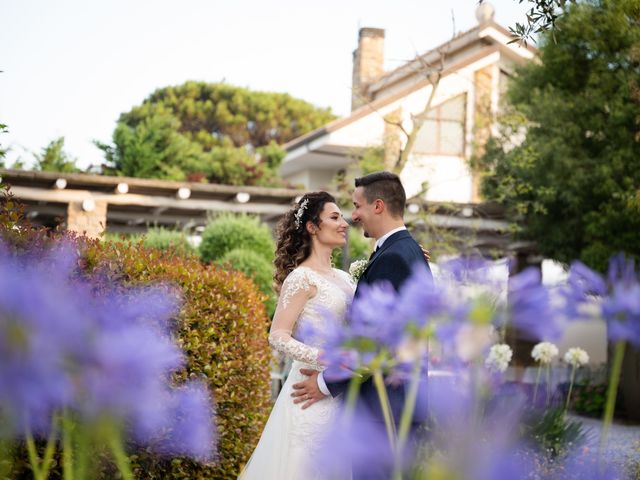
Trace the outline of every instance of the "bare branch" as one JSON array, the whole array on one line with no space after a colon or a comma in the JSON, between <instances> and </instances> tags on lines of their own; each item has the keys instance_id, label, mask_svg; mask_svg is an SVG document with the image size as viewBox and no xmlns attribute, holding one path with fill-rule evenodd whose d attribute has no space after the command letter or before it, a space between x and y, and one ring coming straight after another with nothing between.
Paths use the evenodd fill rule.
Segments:
<instances>
[{"instance_id":1,"label":"bare branch","mask_svg":"<svg viewBox=\"0 0 640 480\"><path fill-rule=\"evenodd\" d=\"M391 120L383 115L373 104L373 102L369 101L366 97L362 95L358 92L355 92L358 99L364 102L364 105L368 106L372 111L379 115L382 120L386 123L393 126L399 128L408 138L409 134L405 128L401 121L395 121Z\"/></svg>"}]
</instances>

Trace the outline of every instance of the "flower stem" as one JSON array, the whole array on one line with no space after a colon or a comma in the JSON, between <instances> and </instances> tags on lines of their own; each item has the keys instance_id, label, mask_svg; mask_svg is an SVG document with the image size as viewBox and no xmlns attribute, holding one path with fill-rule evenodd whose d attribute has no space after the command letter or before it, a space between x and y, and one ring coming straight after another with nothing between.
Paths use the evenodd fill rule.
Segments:
<instances>
[{"instance_id":1,"label":"flower stem","mask_svg":"<svg viewBox=\"0 0 640 480\"><path fill-rule=\"evenodd\" d=\"M352 376L349 385L347 393L346 406L346 410L349 416L354 412L357 400L362 382L363 377L356 372L356 375Z\"/></svg>"},{"instance_id":2,"label":"flower stem","mask_svg":"<svg viewBox=\"0 0 640 480\"><path fill-rule=\"evenodd\" d=\"M566 416L570 402L571 395L575 377L576 365L577 364L573 364L570 376L570 383L568 392L565 405L564 413Z\"/></svg>"},{"instance_id":3,"label":"flower stem","mask_svg":"<svg viewBox=\"0 0 640 480\"><path fill-rule=\"evenodd\" d=\"M35 443L30 431L27 431L25 437L29 461L33 474L34 480L44 480L40 468L40 460L36 450Z\"/></svg>"},{"instance_id":4,"label":"flower stem","mask_svg":"<svg viewBox=\"0 0 640 480\"><path fill-rule=\"evenodd\" d=\"M398 441L395 463L394 474L394 478L401 478L401 464L403 456L403 451L406 445L415 407L420 379L420 373L422 369L422 359L415 362L410 381L409 390L406 395L399 426Z\"/></svg>"},{"instance_id":5,"label":"flower stem","mask_svg":"<svg viewBox=\"0 0 640 480\"><path fill-rule=\"evenodd\" d=\"M67 410L62 413L62 460L63 480L74 480L74 465L73 434L74 425Z\"/></svg>"},{"instance_id":6,"label":"flower stem","mask_svg":"<svg viewBox=\"0 0 640 480\"><path fill-rule=\"evenodd\" d=\"M548 406L550 401L551 393L551 365L547 363L546 372L545 370L546 384L546 397L545 406L549 407Z\"/></svg>"},{"instance_id":7,"label":"flower stem","mask_svg":"<svg viewBox=\"0 0 640 480\"><path fill-rule=\"evenodd\" d=\"M606 444L606 440L613 418L619 382L625 350L626 342L623 340L616 342L615 346L613 362L611 370L603 419L603 426L600 441L600 453L601 455Z\"/></svg>"},{"instance_id":8,"label":"flower stem","mask_svg":"<svg viewBox=\"0 0 640 480\"><path fill-rule=\"evenodd\" d=\"M108 440L109 446L114 456L115 461L119 471L121 473L123 480L134 480L133 474L131 470L129 459L123 447L122 437L116 429L110 428L108 435Z\"/></svg>"},{"instance_id":9,"label":"flower stem","mask_svg":"<svg viewBox=\"0 0 640 480\"><path fill-rule=\"evenodd\" d=\"M49 472L53 462L53 456L55 448L56 422L55 414L52 416L50 432L46 444L42 460L38 457L34 439L29 429L28 428L25 435L29 461L33 472L34 480L46 480L49 476Z\"/></svg>"},{"instance_id":10,"label":"flower stem","mask_svg":"<svg viewBox=\"0 0 640 480\"><path fill-rule=\"evenodd\" d=\"M13 447L12 442L3 438L1 431L0 434L0 478L9 478L12 463L13 451Z\"/></svg>"},{"instance_id":11,"label":"flower stem","mask_svg":"<svg viewBox=\"0 0 640 480\"><path fill-rule=\"evenodd\" d=\"M533 401L533 406L535 407L537 396L538 387L541 374L541 368L542 367L538 366L534 390Z\"/></svg>"},{"instance_id":12,"label":"flower stem","mask_svg":"<svg viewBox=\"0 0 640 480\"><path fill-rule=\"evenodd\" d=\"M415 363L408 392L405 398L399 429L398 440L398 451L401 452L405 445L407 440L415 408L420 378L420 373L422 369L422 362L421 359Z\"/></svg>"},{"instance_id":13,"label":"flower stem","mask_svg":"<svg viewBox=\"0 0 640 480\"><path fill-rule=\"evenodd\" d=\"M389 439L392 452L396 452L396 436L395 423L393 419L393 413L392 413L384 381L380 368L376 368L373 373L374 384L378 394L385 424L386 429Z\"/></svg>"}]
</instances>

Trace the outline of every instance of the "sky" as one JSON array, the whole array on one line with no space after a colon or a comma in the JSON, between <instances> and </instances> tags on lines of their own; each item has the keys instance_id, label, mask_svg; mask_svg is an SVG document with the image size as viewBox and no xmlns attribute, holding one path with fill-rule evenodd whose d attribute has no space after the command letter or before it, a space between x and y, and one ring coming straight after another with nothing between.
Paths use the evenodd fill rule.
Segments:
<instances>
[{"instance_id":1,"label":"sky","mask_svg":"<svg viewBox=\"0 0 640 480\"><path fill-rule=\"evenodd\" d=\"M450 39L454 32L466 31L476 25L477 0L328 0L312 2L307 0L118 0L0 0L0 122L8 125L9 132L0 135L0 146L9 148L7 165L20 158L29 166L33 163L33 153L39 153L51 140L65 136L65 149L83 168L104 163L103 152L93 145L94 140L109 143L119 115L139 104L156 89L190 80L225 83L263 91L285 92L321 107L330 107L339 117L350 113L352 53L356 47L359 27L373 27L385 29L385 69L389 70ZM518 0L492 0L496 21L506 27L525 21L526 3L519 4Z\"/></svg>"}]
</instances>

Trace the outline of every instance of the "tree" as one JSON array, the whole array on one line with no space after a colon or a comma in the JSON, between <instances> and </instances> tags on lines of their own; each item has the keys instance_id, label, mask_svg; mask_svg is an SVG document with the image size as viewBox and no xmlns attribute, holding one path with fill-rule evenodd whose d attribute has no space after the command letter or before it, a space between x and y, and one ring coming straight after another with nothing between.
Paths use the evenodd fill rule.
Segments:
<instances>
[{"instance_id":1,"label":"tree","mask_svg":"<svg viewBox=\"0 0 640 480\"><path fill-rule=\"evenodd\" d=\"M550 32L553 37L559 20L567 10L570 5L575 5L578 0L516 0L521 4L526 1L528 4L532 5L526 16L526 23L516 22L515 27L509 27L510 32L514 35L516 41L522 42L526 45L529 40L535 40L532 36L545 32ZM478 3L482 4L485 0L479 0Z\"/></svg>"},{"instance_id":2,"label":"tree","mask_svg":"<svg viewBox=\"0 0 640 480\"><path fill-rule=\"evenodd\" d=\"M549 32L543 36L540 53L541 62L532 63L522 68L511 82L508 95L511 106L502 119L501 134L491 139L482 158L476 160L475 167L488 172L483 181L483 194L507 206L513 219L522 222L521 237L536 241L543 256L565 262L578 258L604 272L608 257L621 250L636 257L640 256L640 110L640 4L635 0L591 0L571 7L559 21L554 41ZM514 137L524 138L514 147Z\"/></svg>"},{"instance_id":3,"label":"tree","mask_svg":"<svg viewBox=\"0 0 640 480\"><path fill-rule=\"evenodd\" d=\"M76 164L77 160L69 156L64 150L64 137L60 137L50 142L43 150L41 154L34 154L36 162L34 169L40 171L68 173L72 173L81 171Z\"/></svg>"},{"instance_id":4,"label":"tree","mask_svg":"<svg viewBox=\"0 0 640 480\"><path fill-rule=\"evenodd\" d=\"M121 115L113 135L113 145L97 143L106 155L106 171L123 175L244 185L278 185L277 168L285 155L280 145L326 123L334 118L329 109L319 109L306 102L281 93L256 92L222 83L187 82L180 86L162 88L150 95L142 104Z\"/></svg>"}]
</instances>

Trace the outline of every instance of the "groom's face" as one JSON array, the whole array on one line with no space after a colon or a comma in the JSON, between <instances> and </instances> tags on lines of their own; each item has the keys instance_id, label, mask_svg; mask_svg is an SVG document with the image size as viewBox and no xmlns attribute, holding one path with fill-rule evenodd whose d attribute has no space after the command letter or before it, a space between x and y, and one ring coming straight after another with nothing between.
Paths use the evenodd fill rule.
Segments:
<instances>
[{"instance_id":1,"label":"groom's face","mask_svg":"<svg viewBox=\"0 0 640 480\"><path fill-rule=\"evenodd\" d=\"M362 225L363 231L365 237L374 237L373 231L371 231L375 217L374 208L375 210L375 203L368 203L365 196L363 187L357 187L352 194L354 209L352 213L352 219L354 223L359 223Z\"/></svg>"}]
</instances>

